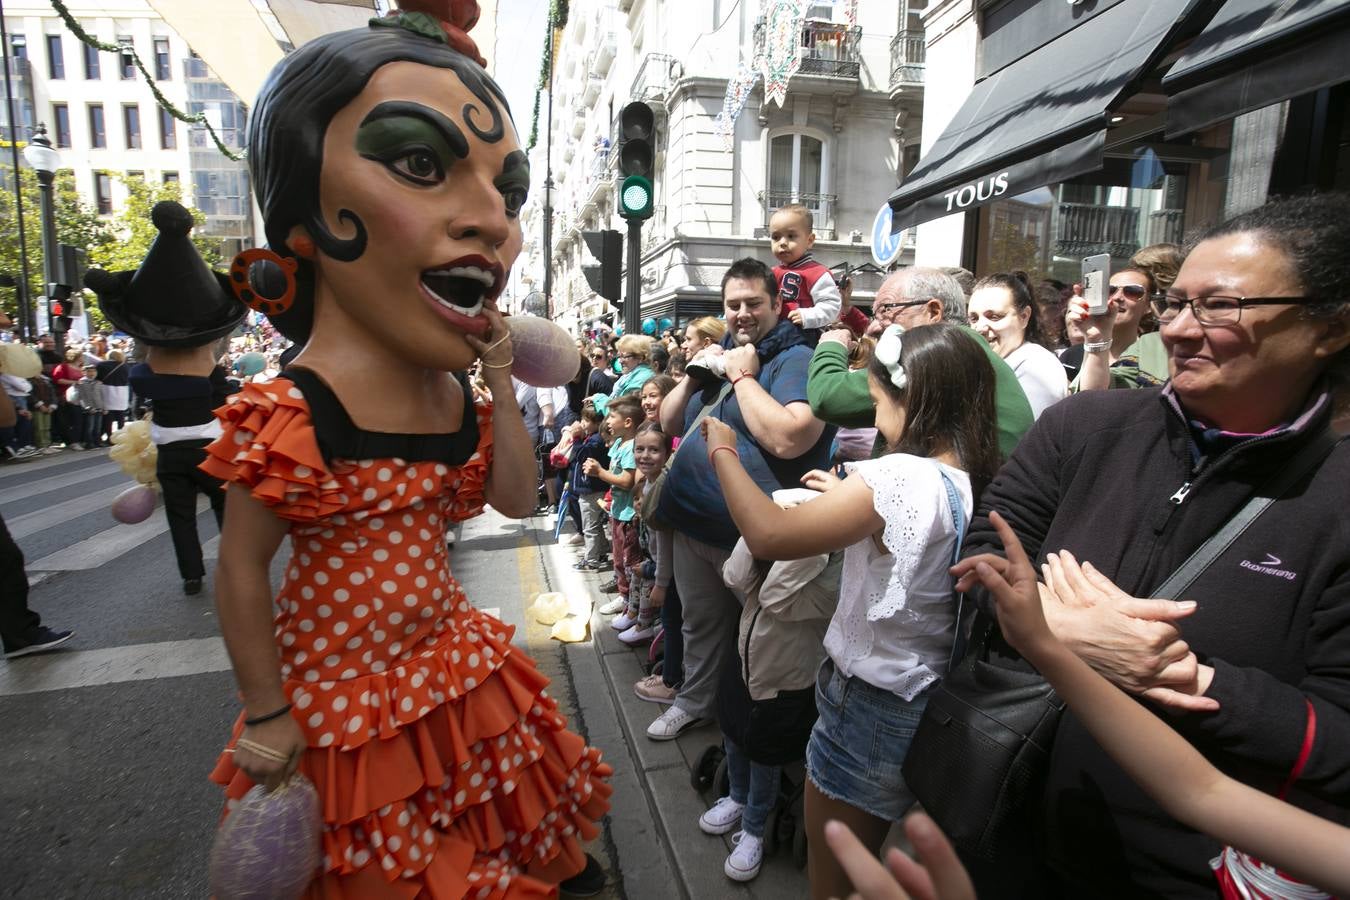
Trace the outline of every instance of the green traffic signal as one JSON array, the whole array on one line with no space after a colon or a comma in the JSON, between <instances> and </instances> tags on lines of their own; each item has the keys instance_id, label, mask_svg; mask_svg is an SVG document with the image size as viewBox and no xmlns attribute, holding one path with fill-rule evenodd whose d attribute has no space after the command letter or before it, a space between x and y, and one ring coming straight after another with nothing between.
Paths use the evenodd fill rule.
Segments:
<instances>
[{"instance_id":1,"label":"green traffic signal","mask_svg":"<svg viewBox=\"0 0 1350 900\"><path fill-rule=\"evenodd\" d=\"M631 175L623 181L620 193L619 211L621 216L627 219L643 219L650 218L653 212L653 190L651 180L641 175Z\"/></svg>"}]
</instances>

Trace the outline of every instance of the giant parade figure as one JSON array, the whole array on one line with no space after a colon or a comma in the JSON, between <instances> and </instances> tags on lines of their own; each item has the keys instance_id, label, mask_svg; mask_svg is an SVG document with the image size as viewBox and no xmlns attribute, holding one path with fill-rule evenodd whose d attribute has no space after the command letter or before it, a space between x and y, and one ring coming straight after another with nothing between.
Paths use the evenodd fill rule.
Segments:
<instances>
[{"instance_id":1,"label":"giant parade figure","mask_svg":"<svg viewBox=\"0 0 1350 900\"><path fill-rule=\"evenodd\" d=\"M533 661L511 644L512 628L474 608L452 574L445 530L490 505L505 516L527 516L535 505L535 458L511 385L528 360L496 304L523 241L518 216L529 186L529 170L501 91L484 72L467 32L477 15L477 3L453 0L435 16L405 9L366 28L320 37L285 58L271 74L255 104L249 130L249 160L270 247L241 253L230 270L236 294L304 348L282 376L267 384L249 384L218 412L224 434L210 446L203 469L228 485L216 586L221 626L244 706L212 778L226 788L228 811L258 783L270 788L302 774L317 788L321 812L321 863L308 887L308 897L431 898L551 896L559 882L599 870L581 848L608 807L608 765L567 726ZM289 536L291 557L275 597L269 583L269 563ZM476 405L465 373L476 363L497 402Z\"/></svg>"}]
</instances>

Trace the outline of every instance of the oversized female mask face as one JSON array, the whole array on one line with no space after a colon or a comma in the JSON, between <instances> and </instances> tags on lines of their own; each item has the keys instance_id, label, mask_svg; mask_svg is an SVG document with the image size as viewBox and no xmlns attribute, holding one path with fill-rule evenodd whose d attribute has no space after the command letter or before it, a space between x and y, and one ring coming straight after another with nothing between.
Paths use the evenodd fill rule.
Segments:
<instances>
[{"instance_id":1,"label":"oversized female mask face","mask_svg":"<svg viewBox=\"0 0 1350 900\"><path fill-rule=\"evenodd\" d=\"M529 188L529 165L504 110L491 109L465 87L453 70L397 61L381 67L358 95L334 117L325 135L320 190L323 218L338 239L352 238L351 217L359 219L368 234L362 255L348 263L317 253L316 339L331 319L399 351L401 359L426 368L460 371L472 363L475 355L463 335L482 335L489 325L482 309L495 304L523 242L518 215Z\"/></svg>"}]
</instances>

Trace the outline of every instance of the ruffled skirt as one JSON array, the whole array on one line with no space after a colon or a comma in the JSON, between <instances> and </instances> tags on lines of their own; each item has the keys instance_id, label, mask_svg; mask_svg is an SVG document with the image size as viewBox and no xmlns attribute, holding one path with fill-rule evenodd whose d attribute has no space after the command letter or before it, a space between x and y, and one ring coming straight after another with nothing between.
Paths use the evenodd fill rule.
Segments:
<instances>
[{"instance_id":1,"label":"ruffled skirt","mask_svg":"<svg viewBox=\"0 0 1350 900\"><path fill-rule=\"evenodd\" d=\"M504 898L553 896L558 882L581 871L586 861L581 845L599 834L598 821L608 810L610 767L579 736L570 732L533 661L509 645L511 629L475 611L428 655L385 672L334 682L287 681L286 689L310 745L298 767L317 787L322 803L324 868L307 893L312 898ZM225 752L210 777L227 789L227 811L254 785ZM317 727L307 711L321 706L329 713ZM231 751L243 727L242 714L229 744ZM337 709L343 721L331 721Z\"/></svg>"}]
</instances>

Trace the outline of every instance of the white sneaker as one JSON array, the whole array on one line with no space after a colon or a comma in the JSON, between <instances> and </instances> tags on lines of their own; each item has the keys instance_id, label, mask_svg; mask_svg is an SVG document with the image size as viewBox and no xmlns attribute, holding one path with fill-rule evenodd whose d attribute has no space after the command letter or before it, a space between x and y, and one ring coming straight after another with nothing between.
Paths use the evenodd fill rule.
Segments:
<instances>
[{"instance_id":1,"label":"white sneaker","mask_svg":"<svg viewBox=\"0 0 1350 900\"><path fill-rule=\"evenodd\" d=\"M646 733L649 738L656 741L668 741L676 738L685 731L693 727L703 724L708 721L688 713L677 706L672 705L657 718L648 728Z\"/></svg>"},{"instance_id":2,"label":"white sneaker","mask_svg":"<svg viewBox=\"0 0 1350 900\"><path fill-rule=\"evenodd\" d=\"M753 837L741 830L732 839L734 846L724 865L724 872L728 878L741 882L750 881L758 875L763 861L763 838Z\"/></svg>"},{"instance_id":3,"label":"white sneaker","mask_svg":"<svg viewBox=\"0 0 1350 900\"><path fill-rule=\"evenodd\" d=\"M626 607L627 603L622 597L618 597L605 603L599 607L598 612L603 615L614 615L623 611Z\"/></svg>"},{"instance_id":4,"label":"white sneaker","mask_svg":"<svg viewBox=\"0 0 1350 900\"><path fill-rule=\"evenodd\" d=\"M725 379L725 361L720 353L712 353L704 351L697 354L693 360L689 361L686 367L686 371L700 381L706 382Z\"/></svg>"},{"instance_id":5,"label":"white sneaker","mask_svg":"<svg viewBox=\"0 0 1350 900\"><path fill-rule=\"evenodd\" d=\"M576 546L584 546L585 539L583 535L578 533L579 534L574 534L565 542L569 545Z\"/></svg>"},{"instance_id":6,"label":"white sneaker","mask_svg":"<svg viewBox=\"0 0 1350 900\"><path fill-rule=\"evenodd\" d=\"M619 640L626 644L633 645L642 643L651 640L655 634L655 630L653 626L649 625L644 626L639 623L635 623L630 627L622 632L618 636Z\"/></svg>"},{"instance_id":7,"label":"white sneaker","mask_svg":"<svg viewBox=\"0 0 1350 900\"><path fill-rule=\"evenodd\" d=\"M704 812L698 820L699 827L705 833L711 835L720 835L725 834L737 828L741 820L745 805L737 802L727 796L719 799L716 804Z\"/></svg>"},{"instance_id":8,"label":"white sneaker","mask_svg":"<svg viewBox=\"0 0 1350 900\"><path fill-rule=\"evenodd\" d=\"M630 615L628 611L624 611L615 616L611 621L611 627L620 632L626 631L637 624L637 617L635 613Z\"/></svg>"}]
</instances>

